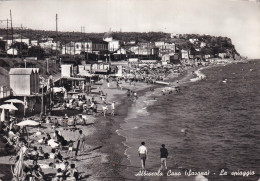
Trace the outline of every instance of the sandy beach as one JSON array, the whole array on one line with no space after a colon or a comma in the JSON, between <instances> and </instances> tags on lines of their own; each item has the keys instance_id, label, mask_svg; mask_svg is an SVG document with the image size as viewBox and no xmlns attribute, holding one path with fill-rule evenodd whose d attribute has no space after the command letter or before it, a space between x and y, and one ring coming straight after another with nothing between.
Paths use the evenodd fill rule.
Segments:
<instances>
[{"instance_id":1,"label":"sandy beach","mask_svg":"<svg viewBox=\"0 0 260 181\"><path fill-rule=\"evenodd\" d=\"M77 125L77 129L81 129L87 138L84 152L80 152L76 160L72 159L72 157L67 158L69 162L75 164L81 176L81 180L89 180L93 181L106 180L136 180L135 176L127 172L126 170L130 165L125 152L127 148L123 143L125 142L125 138L117 133L117 131L125 118L127 116L129 107L135 102L128 100L127 95L127 90L129 89L137 92L137 96L143 96L146 92L158 88L166 87L163 85L153 84L149 84L142 82L129 83L127 82L122 82L121 88L117 88L116 82L112 82L109 88L104 82L100 87L107 96L107 103L109 104L113 101L115 101L115 116L110 115L110 107L107 115L105 118L100 112L97 116L89 115L87 116L86 125ZM198 67L187 68L180 75L173 73L169 75L165 81L169 82L172 85L176 85L180 86L195 79L201 79L201 76L205 77L200 71ZM43 170L50 180L55 175L56 169L48 167L50 160L40 160L39 164L45 167ZM79 134L77 130L73 131L60 128L61 133L65 139L75 141ZM0 158L0 164L7 164L5 163L14 164L14 159L9 156L5 156ZM31 134L29 138L36 141L41 138L36 136L33 133L37 132L37 128L32 128L28 131L33 134ZM43 132L52 133L55 131L48 125L43 125L44 127ZM0 171L2 178L10 178L11 175ZM47 146L43 146L45 152L50 152L51 148ZM98 105L98 112L102 111L100 105ZM77 111L72 111L72 115L77 114ZM66 150L61 153L66 156ZM140 165L136 165L137 169Z\"/></svg>"}]
</instances>

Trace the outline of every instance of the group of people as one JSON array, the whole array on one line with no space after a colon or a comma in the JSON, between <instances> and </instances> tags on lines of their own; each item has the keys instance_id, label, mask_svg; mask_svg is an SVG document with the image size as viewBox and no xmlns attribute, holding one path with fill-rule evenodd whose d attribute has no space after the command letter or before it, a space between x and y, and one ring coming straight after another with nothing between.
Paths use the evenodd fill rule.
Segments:
<instances>
[{"instance_id":1,"label":"group of people","mask_svg":"<svg viewBox=\"0 0 260 181\"><path fill-rule=\"evenodd\" d=\"M78 133L74 131L79 129L67 129L62 125L58 124L56 120L49 117L44 117L45 121L41 120L41 124L45 124L47 125L52 124L50 131L45 130L43 131L40 126L32 135L27 132L25 132L26 128L16 125L17 122L15 118L13 118L9 121L3 122L1 130L4 137L6 141L6 148L15 155L10 157L10 159L14 158L15 164L12 170L14 176L13 180L17 181L20 180L24 181L31 180L35 181L37 180L42 181L47 179L43 171L39 162L49 162L48 167L57 169L57 173L55 176L54 181L69 180L78 180L79 176L76 167L73 163L69 164L69 159L75 160L79 154L85 152L85 143L86 137L82 130L79 130ZM72 140L66 140L63 134L63 130L70 131L74 132L78 135L76 139ZM15 176L15 166L21 161L21 157L23 166L21 168L23 173L22 177ZM29 138L28 135L31 135Z\"/></svg>"},{"instance_id":2,"label":"group of people","mask_svg":"<svg viewBox=\"0 0 260 181\"><path fill-rule=\"evenodd\" d=\"M139 147L138 152L141 162L141 166L142 170L145 170L146 162L147 157L148 159L148 153L146 145L145 147L145 142L141 142L141 146ZM167 165L166 161L168 156L168 150L165 148L165 144L162 144L160 150L161 167L160 167L159 171L162 171L167 170Z\"/></svg>"},{"instance_id":3,"label":"group of people","mask_svg":"<svg viewBox=\"0 0 260 181\"><path fill-rule=\"evenodd\" d=\"M137 93L136 92L129 89L128 88L127 93L128 100L135 102L136 102L137 98Z\"/></svg>"}]
</instances>

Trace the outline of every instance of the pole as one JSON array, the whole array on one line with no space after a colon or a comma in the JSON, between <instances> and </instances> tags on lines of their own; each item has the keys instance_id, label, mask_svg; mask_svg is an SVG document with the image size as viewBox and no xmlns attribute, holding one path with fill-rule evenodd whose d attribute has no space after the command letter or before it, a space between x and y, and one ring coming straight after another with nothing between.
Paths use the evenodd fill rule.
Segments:
<instances>
[{"instance_id":1,"label":"pole","mask_svg":"<svg viewBox=\"0 0 260 181\"><path fill-rule=\"evenodd\" d=\"M8 17L7 20L7 33L6 31L7 35L7 42L8 40Z\"/></svg>"},{"instance_id":2,"label":"pole","mask_svg":"<svg viewBox=\"0 0 260 181\"><path fill-rule=\"evenodd\" d=\"M47 57L46 61L47 60L46 64L47 68L47 74L49 74L49 59Z\"/></svg>"},{"instance_id":3,"label":"pole","mask_svg":"<svg viewBox=\"0 0 260 181\"><path fill-rule=\"evenodd\" d=\"M20 36L20 55L22 59L22 25L21 23Z\"/></svg>"},{"instance_id":4,"label":"pole","mask_svg":"<svg viewBox=\"0 0 260 181\"><path fill-rule=\"evenodd\" d=\"M43 110L44 104L43 103L44 99L43 96L43 89L44 87L42 83L42 89L41 102L41 113L43 116Z\"/></svg>"},{"instance_id":5,"label":"pole","mask_svg":"<svg viewBox=\"0 0 260 181\"><path fill-rule=\"evenodd\" d=\"M13 43L13 32L12 19L12 14L10 9L10 16L11 26L12 40L12 45ZM13 49L13 58L14 56L14 47Z\"/></svg>"},{"instance_id":6,"label":"pole","mask_svg":"<svg viewBox=\"0 0 260 181\"><path fill-rule=\"evenodd\" d=\"M58 54L58 14L56 14L56 58Z\"/></svg>"},{"instance_id":7,"label":"pole","mask_svg":"<svg viewBox=\"0 0 260 181\"><path fill-rule=\"evenodd\" d=\"M26 114L26 104L27 104L26 100L26 96L24 96L24 117Z\"/></svg>"}]
</instances>

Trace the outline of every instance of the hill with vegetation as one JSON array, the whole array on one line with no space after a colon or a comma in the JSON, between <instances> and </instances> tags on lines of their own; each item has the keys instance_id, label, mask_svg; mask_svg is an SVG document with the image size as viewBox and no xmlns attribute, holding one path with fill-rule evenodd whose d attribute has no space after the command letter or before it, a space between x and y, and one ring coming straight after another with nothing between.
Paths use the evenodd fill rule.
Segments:
<instances>
[{"instance_id":1,"label":"hill with vegetation","mask_svg":"<svg viewBox=\"0 0 260 181\"><path fill-rule=\"evenodd\" d=\"M235 47L232 43L231 39L227 37L212 36L208 35L190 34L181 34L176 38L171 38L169 33L159 32L113 32L112 34L113 38L121 41L121 44L124 44L124 42L128 42L133 40L137 42L147 42L166 41L170 41L176 44L177 48L182 49L187 49L192 50L196 49L200 45L192 44L188 39L198 39L199 42L205 42L206 46L201 49L202 54L209 54L220 53L228 51L231 51L236 54L239 55L235 48ZM53 38L54 41L59 41L63 44L67 43L71 41L86 41L90 40L95 41L102 41L105 33L92 33L70 32L66 32L46 31L42 30L22 29L23 30L14 29L13 32L15 34L21 34L26 37L32 40L37 40L39 41L43 38ZM0 35L6 35L7 33L6 29L0 29ZM9 37L11 32L9 31Z\"/></svg>"}]
</instances>

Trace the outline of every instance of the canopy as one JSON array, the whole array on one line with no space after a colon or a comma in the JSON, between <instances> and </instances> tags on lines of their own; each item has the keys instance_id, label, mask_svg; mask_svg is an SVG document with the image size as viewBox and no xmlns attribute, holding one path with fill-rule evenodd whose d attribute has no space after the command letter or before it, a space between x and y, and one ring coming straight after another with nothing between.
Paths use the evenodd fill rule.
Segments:
<instances>
[{"instance_id":1,"label":"canopy","mask_svg":"<svg viewBox=\"0 0 260 181\"><path fill-rule=\"evenodd\" d=\"M4 104L0 106L1 109L6 109L13 110L17 110L19 109L14 106L15 105L9 104Z\"/></svg>"},{"instance_id":2,"label":"canopy","mask_svg":"<svg viewBox=\"0 0 260 181\"><path fill-rule=\"evenodd\" d=\"M66 92L66 89L63 87L53 87L52 90L54 93L61 92Z\"/></svg>"},{"instance_id":3,"label":"canopy","mask_svg":"<svg viewBox=\"0 0 260 181\"><path fill-rule=\"evenodd\" d=\"M20 100L16 99L10 99L5 101L6 102L15 103L19 103L24 104L24 102Z\"/></svg>"},{"instance_id":4,"label":"canopy","mask_svg":"<svg viewBox=\"0 0 260 181\"><path fill-rule=\"evenodd\" d=\"M15 125L22 126L35 126L39 125L39 123L35 121L31 120L27 120L20 122L17 124Z\"/></svg>"}]
</instances>

